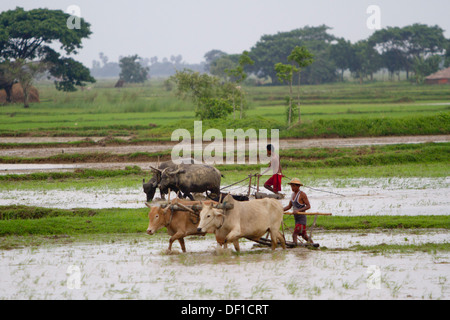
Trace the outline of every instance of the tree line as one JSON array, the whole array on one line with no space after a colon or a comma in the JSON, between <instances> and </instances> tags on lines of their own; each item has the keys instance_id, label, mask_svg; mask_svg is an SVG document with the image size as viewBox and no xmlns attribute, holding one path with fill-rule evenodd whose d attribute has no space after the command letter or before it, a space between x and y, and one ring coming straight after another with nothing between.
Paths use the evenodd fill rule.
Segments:
<instances>
[{"instance_id":1,"label":"tree line","mask_svg":"<svg viewBox=\"0 0 450 320\"><path fill-rule=\"evenodd\" d=\"M271 35L263 35L251 49L240 54L228 54L219 50L211 50L204 55L203 70L194 71L183 63L181 55L159 62L156 57L149 59L137 56L121 57L118 66L109 62L104 54L99 55L104 67L120 69L120 77L127 82L142 82L147 79L150 69L169 64L173 67L173 74L169 82L177 84L179 96L189 95L198 105L197 115L202 118L219 117L232 112L235 118L238 110L241 118L245 107L245 93L240 84L251 74L275 84L288 83L289 89L287 120L291 123L295 110L300 108L299 101L295 107L293 100L293 85L325 83L344 80L343 74L348 69L354 78L362 82L366 79L372 79L374 73L381 69L387 69L392 77L402 71L410 78L420 83L426 75L436 71L441 67L450 65L450 40L445 38L443 29L438 26L430 26L423 24L414 24L406 27L389 27L376 31L367 39L353 43L343 38L337 38L329 33L331 28L325 25L314 27L309 26ZM72 57L82 48L82 41L91 35L90 24L80 17L77 28L69 28L67 21L72 17L60 10L40 9L25 10L18 8L0 13L0 89L6 89L7 103L11 101L12 86L19 81L24 91L24 106L28 107L27 94L36 75L45 74L53 80L57 90L74 91L80 86L95 82L90 70ZM199 91L183 92L183 88L193 88L198 87L192 81L204 87ZM62 54L55 50L55 44L59 45ZM102 68L101 63L94 63L93 67ZM205 110L204 105L216 106ZM302 51L302 58L295 56Z\"/></svg>"},{"instance_id":2,"label":"tree line","mask_svg":"<svg viewBox=\"0 0 450 320\"><path fill-rule=\"evenodd\" d=\"M415 24L403 27L387 27L373 33L369 38L353 43L348 40L330 34L331 28L325 25L314 27L308 26L290 31L269 35L263 35L260 39L248 52L249 56L255 63L245 67L245 72L266 80L273 84L282 84L274 67L278 63L287 64L289 55L295 47L304 47L314 55L314 62L302 71L301 84L317 84L344 81L344 72L349 71L352 77L361 83L366 80L372 80L375 73L383 69L389 73L390 80L394 80L395 76L399 77L401 72L405 72L407 78L419 83L423 82L424 77L444 67L450 66L450 39L445 38L443 29L438 26L430 26L423 24ZM201 64L191 65L181 62L181 56L173 56L169 59L165 58L159 62L157 57L140 59L141 66L150 68L150 74L161 76L172 76L176 70L189 69L198 72L206 72L225 80L230 77L225 70L234 69L238 65L241 54L229 54L216 48L207 52L204 56L204 60ZM93 70L101 70L99 61L94 61ZM108 69L112 64L104 63L103 69ZM120 71L116 62L116 76ZM299 79L294 79L295 84Z\"/></svg>"},{"instance_id":3,"label":"tree line","mask_svg":"<svg viewBox=\"0 0 450 320\"><path fill-rule=\"evenodd\" d=\"M272 35L263 35L260 39L249 51L249 56L256 63L246 68L247 72L252 73L258 77L267 79L274 84L279 84L280 80L273 66L278 63L288 64L288 57L293 49L297 46L307 48L315 57L314 62L302 71L301 84L315 84L326 83L344 80L344 71L350 70L352 77L362 82L367 79L373 79L373 74L382 69L386 69L389 73L391 79L401 72L406 72L407 78L421 83L425 76L437 71L441 67L450 67L450 39L445 38L443 29L438 26L430 26L423 24L415 24L404 27L388 27L374 32L369 38L353 43L343 38L338 38L328 32L332 29L325 25L314 27L308 26L286 32L282 32ZM206 67L211 74L221 77L226 77L224 70L235 65L239 55L229 54L219 50L211 50L205 54Z\"/></svg>"}]
</instances>

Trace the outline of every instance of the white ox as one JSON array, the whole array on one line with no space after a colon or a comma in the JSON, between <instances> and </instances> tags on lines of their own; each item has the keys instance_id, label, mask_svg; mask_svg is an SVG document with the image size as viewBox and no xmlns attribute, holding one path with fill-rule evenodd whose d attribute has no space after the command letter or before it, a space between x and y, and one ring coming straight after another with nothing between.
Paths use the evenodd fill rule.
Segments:
<instances>
[{"instance_id":1,"label":"white ox","mask_svg":"<svg viewBox=\"0 0 450 320\"><path fill-rule=\"evenodd\" d=\"M212 204L210 205L205 205L200 213L200 220L197 232L215 233L217 242L227 248L227 243L233 243L236 251L240 251L239 246L239 238L246 238L252 240L259 240L266 232L270 232L272 243L272 250L276 249L279 240L284 250L286 248L284 239L280 232L280 228L283 218L284 211L282 206L277 200L268 198L241 202L235 200L229 195L225 198L223 203L232 203L234 207L224 212L220 209L213 208Z\"/></svg>"}]
</instances>

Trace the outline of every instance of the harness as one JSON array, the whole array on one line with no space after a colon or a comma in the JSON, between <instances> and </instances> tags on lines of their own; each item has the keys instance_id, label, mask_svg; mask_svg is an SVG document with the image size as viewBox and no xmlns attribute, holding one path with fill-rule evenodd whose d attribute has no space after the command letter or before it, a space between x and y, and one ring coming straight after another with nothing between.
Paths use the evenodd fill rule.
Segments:
<instances>
[{"instance_id":1,"label":"harness","mask_svg":"<svg viewBox=\"0 0 450 320\"><path fill-rule=\"evenodd\" d=\"M170 207L164 210L165 211L164 214L165 215L167 211L167 209L171 208L170 209L171 212L169 221L167 222L165 226L166 228L171 224L173 217L174 210L173 209L173 205L168 206Z\"/></svg>"},{"instance_id":2,"label":"harness","mask_svg":"<svg viewBox=\"0 0 450 320\"><path fill-rule=\"evenodd\" d=\"M196 211L195 213L189 212L190 214L189 218L192 224L198 224L200 219L199 215ZM168 222L166 223L164 227L168 227L171 223L173 218L174 213L173 204L171 204L168 208L163 211L165 211L164 214L166 214L168 209L170 208L170 217ZM196 217L196 221L194 220Z\"/></svg>"}]
</instances>

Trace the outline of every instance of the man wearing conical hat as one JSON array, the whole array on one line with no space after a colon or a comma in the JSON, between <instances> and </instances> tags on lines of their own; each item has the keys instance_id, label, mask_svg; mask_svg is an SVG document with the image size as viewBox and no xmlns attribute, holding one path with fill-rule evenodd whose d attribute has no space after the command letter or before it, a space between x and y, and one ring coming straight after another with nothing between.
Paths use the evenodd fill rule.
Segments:
<instances>
[{"instance_id":1,"label":"man wearing conical hat","mask_svg":"<svg viewBox=\"0 0 450 320\"><path fill-rule=\"evenodd\" d=\"M298 178L294 178L288 183L291 187L292 193L290 202L284 209L285 212L293 208L294 217L295 221L295 227L293 235L293 242L298 245L297 239L299 234L308 242L312 243L312 241L307 235L306 228L307 220L306 215L295 214L297 213L304 212L311 208L307 195L302 191L300 190L300 186L304 186Z\"/></svg>"}]
</instances>

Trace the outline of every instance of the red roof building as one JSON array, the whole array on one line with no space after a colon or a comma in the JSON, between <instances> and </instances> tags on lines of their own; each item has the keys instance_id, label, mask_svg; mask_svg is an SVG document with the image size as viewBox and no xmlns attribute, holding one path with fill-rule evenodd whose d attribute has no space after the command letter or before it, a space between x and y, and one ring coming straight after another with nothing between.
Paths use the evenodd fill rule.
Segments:
<instances>
[{"instance_id":1,"label":"red roof building","mask_svg":"<svg viewBox=\"0 0 450 320\"><path fill-rule=\"evenodd\" d=\"M425 79L425 83L428 84L450 84L450 67L445 69L444 69L437 72L426 77Z\"/></svg>"}]
</instances>

